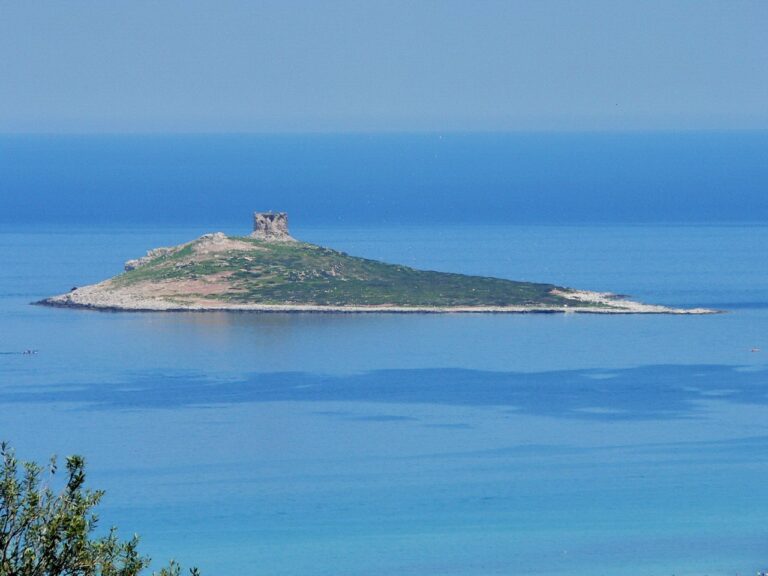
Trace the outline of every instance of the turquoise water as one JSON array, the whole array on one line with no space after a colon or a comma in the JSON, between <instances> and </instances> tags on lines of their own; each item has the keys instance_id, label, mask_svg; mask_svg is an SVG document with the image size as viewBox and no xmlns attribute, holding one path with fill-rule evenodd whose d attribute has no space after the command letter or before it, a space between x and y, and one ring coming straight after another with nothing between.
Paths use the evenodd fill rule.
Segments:
<instances>
[{"instance_id":1,"label":"turquoise water","mask_svg":"<svg viewBox=\"0 0 768 576\"><path fill-rule=\"evenodd\" d=\"M708 306L729 310L716 316L475 315L304 315L103 313L28 306L28 302L115 274L124 261L158 245L175 244L214 230L194 228L5 227L0 233L0 353L39 349L38 355L0 354L0 433L25 459L77 452L87 455L92 485L108 490L101 512L103 523L143 535L143 546L158 562L174 557L216 575L564 574L661 575L754 573L768 562L768 336L768 226L432 226L294 227L296 236L355 254L427 268L542 281L629 294L644 301L680 306Z\"/></svg>"}]
</instances>

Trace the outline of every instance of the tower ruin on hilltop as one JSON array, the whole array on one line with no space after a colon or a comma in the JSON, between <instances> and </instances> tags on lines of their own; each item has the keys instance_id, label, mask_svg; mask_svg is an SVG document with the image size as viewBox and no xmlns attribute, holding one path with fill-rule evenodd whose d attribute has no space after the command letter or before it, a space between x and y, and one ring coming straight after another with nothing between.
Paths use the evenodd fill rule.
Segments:
<instances>
[{"instance_id":1,"label":"tower ruin on hilltop","mask_svg":"<svg viewBox=\"0 0 768 576\"><path fill-rule=\"evenodd\" d=\"M253 218L253 231L250 236L257 239L269 241L294 241L288 230L288 220L287 213L283 212L255 212Z\"/></svg>"}]
</instances>

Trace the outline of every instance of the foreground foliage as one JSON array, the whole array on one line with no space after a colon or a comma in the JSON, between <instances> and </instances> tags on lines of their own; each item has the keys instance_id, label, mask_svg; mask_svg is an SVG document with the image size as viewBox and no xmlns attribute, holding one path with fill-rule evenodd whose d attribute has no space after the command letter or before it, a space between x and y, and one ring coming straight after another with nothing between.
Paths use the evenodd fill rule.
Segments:
<instances>
[{"instance_id":1,"label":"foreground foliage","mask_svg":"<svg viewBox=\"0 0 768 576\"><path fill-rule=\"evenodd\" d=\"M59 493L50 486L57 480L58 465L53 457L45 469L34 462L19 462L7 444L1 443L0 451L0 576L137 576L149 566L150 559L138 552L138 536L126 541L119 540L114 527L105 536L97 537L93 535L99 519L93 511L105 493L85 488L85 460L79 456L72 456L66 459L66 477ZM173 561L155 576L180 576L181 567ZM191 576L199 576L197 569L190 569Z\"/></svg>"}]
</instances>

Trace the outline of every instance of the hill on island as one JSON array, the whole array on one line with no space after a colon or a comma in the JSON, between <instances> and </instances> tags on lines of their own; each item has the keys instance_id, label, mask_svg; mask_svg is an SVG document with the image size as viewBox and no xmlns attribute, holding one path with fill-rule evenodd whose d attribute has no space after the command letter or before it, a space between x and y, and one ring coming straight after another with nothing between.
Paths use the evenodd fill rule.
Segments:
<instances>
[{"instance_id":1,"label":"hill on island","mask_svg":"<svg viewBox=\"0 0 768 576\"><path fill-rule=\"evenodd\" d=\"M249 236L230 237L222 233L208 234L179 246L149 250L146 256L126 263L124 273L98 284L74 289L69 293L43 300L47 305L126 310L215 310L304 311L487 312L562 311L597 312L693 312L629 302L607 294L574 290L555 285L423 270L353 256L328 248L295 240L288 234L286 214L258 213L254 217L254 232Z\"/></svg>"}]
</instances>

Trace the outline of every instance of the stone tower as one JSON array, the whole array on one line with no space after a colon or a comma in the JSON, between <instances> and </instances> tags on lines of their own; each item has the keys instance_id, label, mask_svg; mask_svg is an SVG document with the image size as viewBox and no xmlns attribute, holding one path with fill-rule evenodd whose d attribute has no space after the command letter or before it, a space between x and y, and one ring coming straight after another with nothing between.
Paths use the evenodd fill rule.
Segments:
<instances>
[{"instance_id":1,"label":"stone tower","mask_svg":"<svg viewBox=\"0 0 768 576\"><path fill-rule=\"evenodd\" d=\"M273 241L294 241L288 231L288 224L287 213L281 212L255 212L253 217L254 227L251 237L262 240Z\"/></svg>"}]
</instances>

